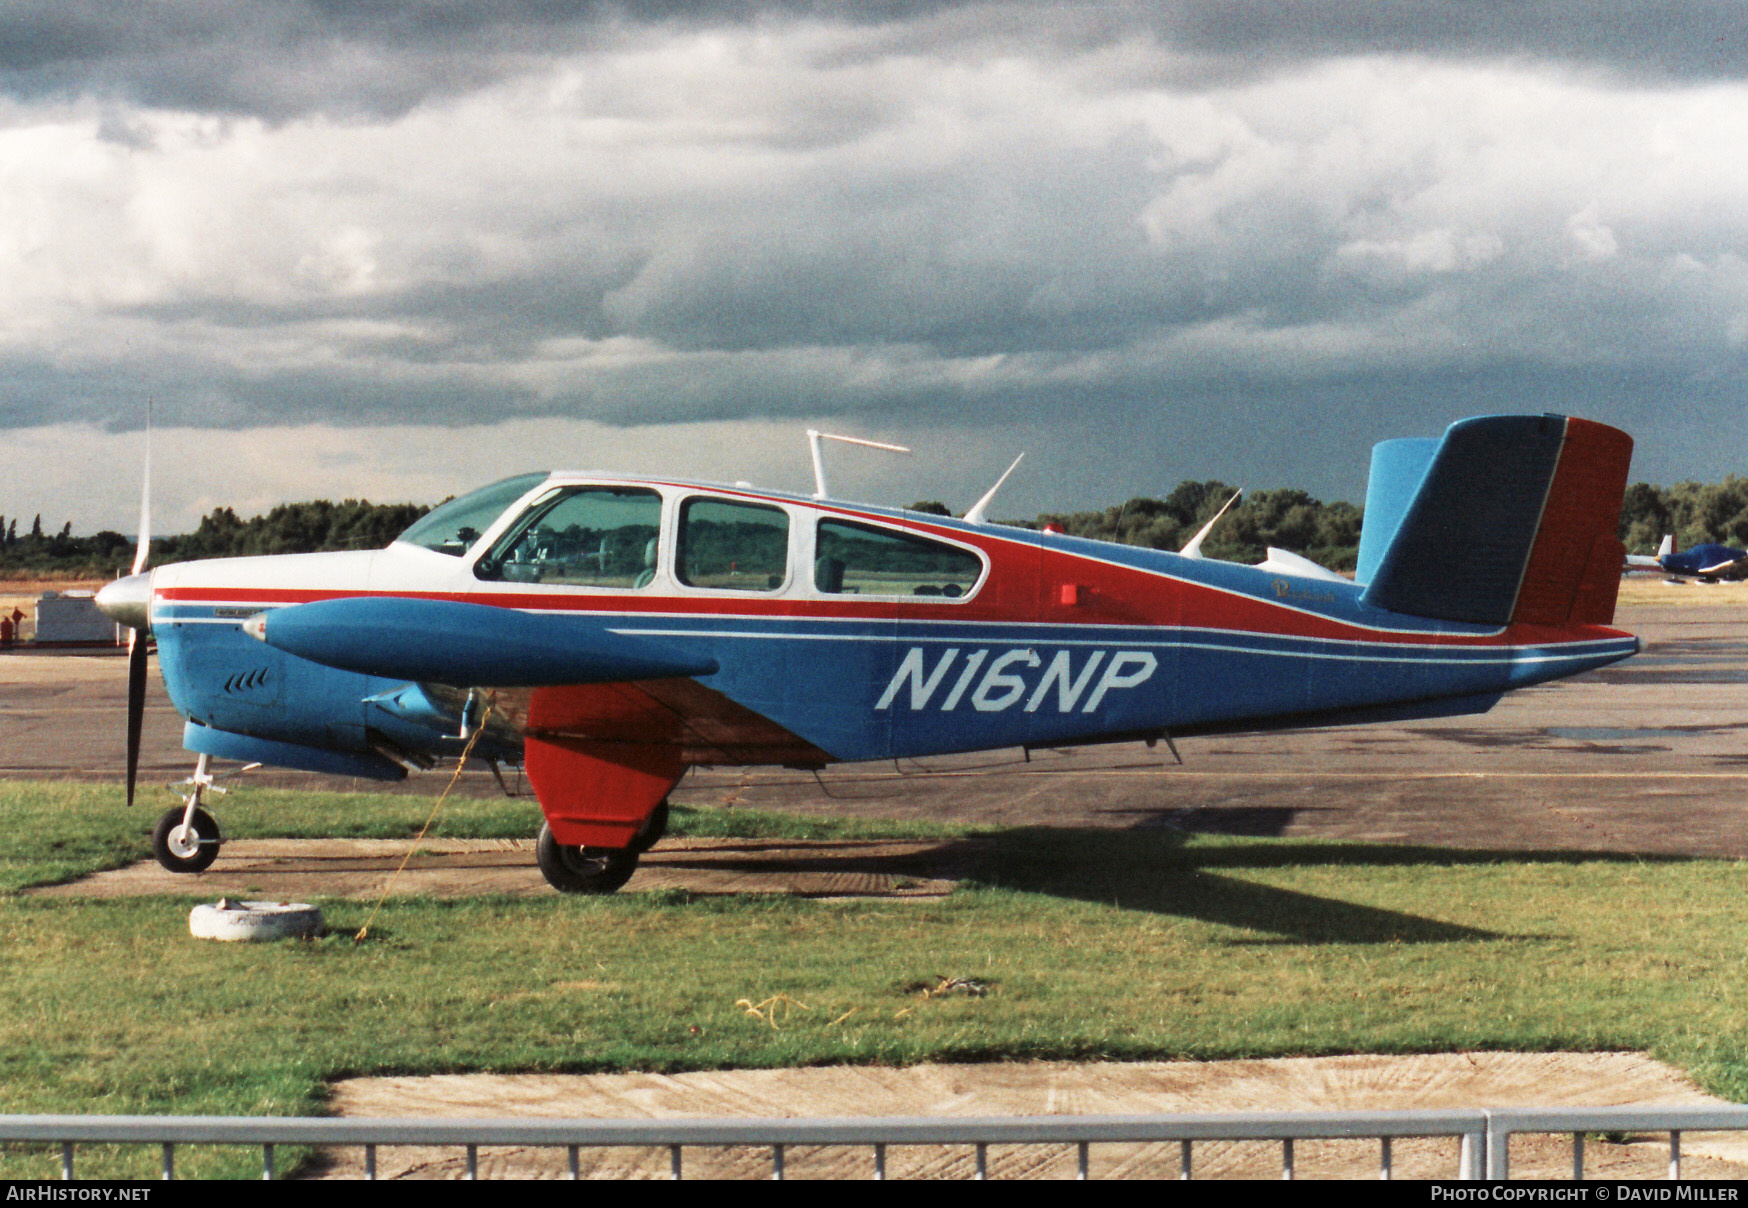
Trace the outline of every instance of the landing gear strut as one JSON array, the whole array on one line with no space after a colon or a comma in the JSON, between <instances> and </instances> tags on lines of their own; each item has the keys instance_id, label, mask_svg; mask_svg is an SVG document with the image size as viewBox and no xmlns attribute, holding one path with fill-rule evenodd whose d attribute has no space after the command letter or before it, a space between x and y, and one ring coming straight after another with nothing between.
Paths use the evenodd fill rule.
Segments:
<instances>
[{"instance_id":1,"label":"landing gear strut","mask_svg":"<svg viewBox=\"0 0 1748 1208\"><path fill-rule=\"evenodd\" d=\"M183 784L184 805L167 811L159 820L153 834L153 854L164 869L178 873L198 873L211 865L218 854L222 838L217 822L202 806L203 795L208 791L222 793L227 790L214 784L215 778L209 771L209 756L199 754L194 772Z\"/></svg>"},{"instance_id":2,"label":"landing gear strut","mask_svg":"<svg viewBox=\"0 0 1748 1208\"><path fill-rule=\"evenodd\" d=\"M640 852L635 848L608 848L575 846L558 843L549 826L543 823L536 848L537 863L545 878L554 888L567 893L605 894L614 892L625 884L635 870Z\"/></svg>"}]
</instances>

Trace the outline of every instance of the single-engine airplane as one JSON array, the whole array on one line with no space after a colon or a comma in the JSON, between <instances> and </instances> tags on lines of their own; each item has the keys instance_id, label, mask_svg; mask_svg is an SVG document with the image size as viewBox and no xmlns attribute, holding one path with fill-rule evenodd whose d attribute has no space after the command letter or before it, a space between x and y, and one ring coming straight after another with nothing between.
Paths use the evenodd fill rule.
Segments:
<instances>
[{"instance_id":1,"label":"single-engine airplane","mask_svg":"<svg viewBox=\"0 0 1748 1208\"><path fill-rule=\"evenodd\" d=\"M1627 555L1626 570L1660 570L1673 577L1693 577L1705 582L1748 577L1748 551L1714 543L1704 543L1679 551L1674 550L1673 536L1665 535L1656 555Z\"/></svg>"},{"instance_id":2,"label":"single-engine airplane","mask_svg":"<svg viewBox=\"0 0 1748 1208\"><path fill-rule=\"evenodd\" d=\"M988 495L963 520L829 499L773 491L597 473L533 473L503 480L437 507L383 550L215 560L166 565L114 581L98 597L108 615L156 638L163 677L199 761L186 803L160 819L154 848L165 867L195 872L211 863L222 836L201 800L210 757L385 779L457 754L471 740L478 758L522 766L545 814L536 859L558 890L613 892L665 826L667 796L688 766L777 764L796 767L1004 747L1059 745L1482 712L1507 690L1603 666L1636 652L1638 639L1610 628L1624 552L1616 533L1632 442L1622 431L1552 414L1465 419L1436 439L1385 442L1374 451L1357 582L1276 557L1260 568L983 522ZM130 659L129 798L137 765L145 644Z\"/></svg>"}]
</instances>

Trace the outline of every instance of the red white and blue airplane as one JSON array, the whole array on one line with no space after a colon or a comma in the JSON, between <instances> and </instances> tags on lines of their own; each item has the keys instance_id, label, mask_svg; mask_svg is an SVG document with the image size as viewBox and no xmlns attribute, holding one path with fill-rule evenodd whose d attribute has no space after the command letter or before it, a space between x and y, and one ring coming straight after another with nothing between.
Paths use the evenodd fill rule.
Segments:
<instances>
[{"instance_id":1,"label":"red white and blue airplane","mask_svg":"<svg viewBox=\"0 0 1748 1208\"><path fill-rule=\"evenodd\" d=\"M1357 577L1352 583L1290 555L1254 567L1188 555L984 523L986 499L963 520L835 500L815 495L596 473L534 473L504 480L437 507L384 550L200 561L162 566L112 582L98 597L109 616L155 636L164 680L200 762L188 802L159 821L156 850L165 867L198 872L216 856L221 833L201 802L210 757L388 780L455 755L471 740L478 758L523 766L545 816L536 856L548 881L562 891L607 893L622 885L665 824L667 795L688 767L703 765L823 766L835 762L1484 712L1507 690L1600 667L1635 653L1638 640L1611 627L1624 552L1616 534L1632 441L1622 432L1593 422L1548 414L1459 421L1437 439L1384 442L1374 452ZM131 670L129 796L137 760L146 644L137 641Z\"/></svg>"}]
</instances>

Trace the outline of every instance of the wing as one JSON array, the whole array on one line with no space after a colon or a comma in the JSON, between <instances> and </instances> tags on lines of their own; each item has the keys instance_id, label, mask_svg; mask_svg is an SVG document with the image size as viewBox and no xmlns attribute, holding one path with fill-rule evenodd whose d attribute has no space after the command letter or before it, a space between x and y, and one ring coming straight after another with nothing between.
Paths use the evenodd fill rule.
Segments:
<instances>
[{"instance_id":1,"label":"wing","mask_svg":"<svg viewBox=\"0 0 1748 1208\"><path fill-rule=\"evenodd\" d=\"M1701 576L1727 576L1734 572L1739 574L1748 568L1748 557L1738 557L1718 562L1694 572Z\"/></svg>"},{"instance_id":2,"label":"wing","mask_svg":"<svg viewBox=\"0 0 1748 1208\"><path fill-rule=\"evenodd\" d=\"M605 618L570 614L533 613L443 599L374 596L338 598L274 609L251 617L243 630L274 648L322 665L373 676L463 688L485 685L524 687L602 683L715 674L718 662L639 636L614 632Z\"/></svg>"},{"instance_id":3,"label":"wing","mask_svg":"<svg viewBox=\"0 0 1748 1208\"><path fill-rule=\"evenodd\" d=\"M834 761L828 753L721 693L687 678L526 688L494 688L487 694L495 715L527 740L580 742L622 747L656 746L673 747L683 765L781 764L814 768ZM457 708L465 696L453 689L431 689Z\"/></svg>"},{"instance_id":4,"label":"wing","mask_svg":"<svg viewBox=\"0 0 1748 1208\"><path fill-rule=\"evenodd\" d=\"M415 682L393 698L402 713L433 708L436 719L469 716L468 697L481 690L490 706L486 726L520 735L525 769L558 844L623 849L632 841L690 764L786 764L816 767L832 761L828 753L692 678L716 673L717 660L613 628L612 615L526 612L443 599L380 596L339 598L274 609L251 618L243 628L270 646L323 665L370 676Z\"/></svg>"}]
</instances>

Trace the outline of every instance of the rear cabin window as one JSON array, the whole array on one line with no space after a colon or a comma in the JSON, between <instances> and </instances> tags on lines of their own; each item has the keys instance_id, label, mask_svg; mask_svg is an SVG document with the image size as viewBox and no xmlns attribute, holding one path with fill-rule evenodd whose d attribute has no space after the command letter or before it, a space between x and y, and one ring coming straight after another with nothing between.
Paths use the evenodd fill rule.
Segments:
<instances>
[{"instance_id":1,"label":"rear cabin window","mask_svg":"<svg viewBox=\"0 0 1748 1208\"><path fill-rule=\"evenodd\" d=\"M819 522L816 547L815 586L820 593L961 598L975 587L984 569L981 559L969 551L909 533L829 519Z\"/></svg>"},{"instance_id":2,"label":"rear cabin window","mask_svg":"<svg viewBox=\"0 0 1748 1208\"><path fill-rule=\"evenodd\" d=\"M585 487L565 489L537 500L476 565L476 576L486 580L632 589L643 588L653 580L657 565L662 501L658 493L644 488Z\"/></svg>"},{"instance_id":3,"label":"rear cabin window","mask_svg":"<svg viewBox=\"0 0 1748 1208\"><path fill-rule=\"evenodd\" d=\"M779 590L788 579L788 549L789 517L782 508L709 498L693 498L684 503L680 516L677 553L677 573L681 583L698 588L766 592Z\"/></svg>"}]
</instances>

